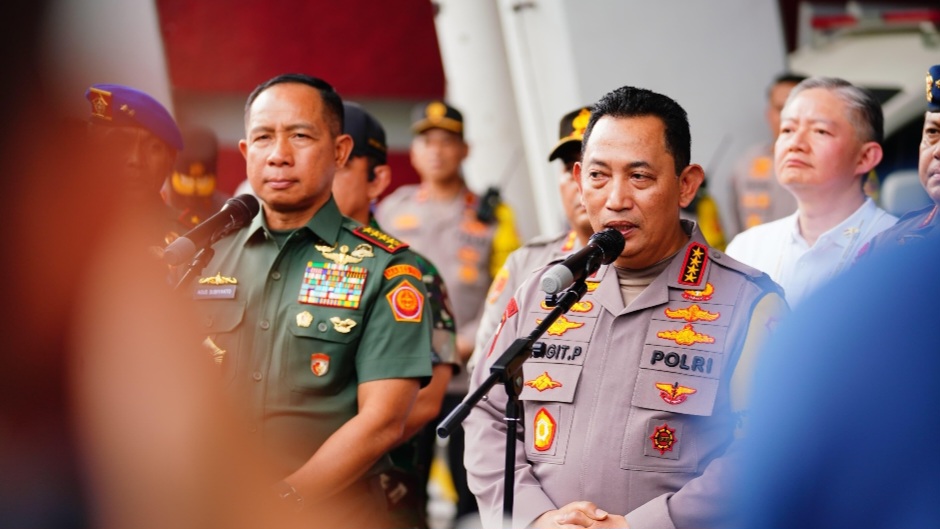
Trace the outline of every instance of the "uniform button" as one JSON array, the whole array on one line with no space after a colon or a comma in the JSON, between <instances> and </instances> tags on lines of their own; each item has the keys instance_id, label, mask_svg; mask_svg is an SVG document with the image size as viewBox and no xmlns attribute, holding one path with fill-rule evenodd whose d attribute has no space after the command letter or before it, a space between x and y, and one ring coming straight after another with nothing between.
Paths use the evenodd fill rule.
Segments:
<instances>
[{"instance_id":1,"label":"uniform button","mask_svg":"<svg viewBox=\"0 0 940 529\"><path fill-rule=\"evenodd\" d=\"M259 371L255 371L254 373L253 371L252 378L256 381L261 381L263 377L262 373Z\"/></svg>"},{"instance_id":2,"label":"uniform button","mask_svg":"<svg viewBox=\"0 0 940 529\"><path fill-rule=\"evenodd\" d=\"M719 259L722 257L722 253L720 251L716 250L715 249L712 253L712 257L715 259Z\"/></svg>"},{"instance_id":3,"label":"uniform button","mask_svg":"<svg viewBox=\"0 0 940 529\"><path fill-rule=\"evenodd\" d=\"M279 280L281 278L281 274L279 271L275 271L271 274L271 278L275 280Z\"/></svg>"},{"instance_id":4,"label":"uniform button","mask_svg":"<svg viewBox=\"0 0 940 529\"><path fill-rule=\"evenodd\" d=\"M260 325L261 329L266 330L268 330L270 326L270 323L266 320L262 320L260 323Z\"/></svg>"},{"instance_id":5,"label":"uniform button","mask_svg":"<svg viewBox=\"0 0 940 529\"><path fill-rule=\"evenodd\" d=\"M326 332L328 328L327 324L324 322L320 322L318 325L318 330L321 332Z\"/></svg>"}]
</instances>

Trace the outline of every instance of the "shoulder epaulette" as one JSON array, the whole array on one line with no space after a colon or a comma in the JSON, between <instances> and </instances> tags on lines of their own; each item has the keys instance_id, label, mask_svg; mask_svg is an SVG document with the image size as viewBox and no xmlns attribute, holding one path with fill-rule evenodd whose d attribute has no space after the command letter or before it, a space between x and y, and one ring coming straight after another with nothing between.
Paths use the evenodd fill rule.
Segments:
<instances>
[{"instance_id":1,"label":"shoulder epaulette","mask_svg":"<svg viewBox=\"0 0 940 529\"><path fill-rule=\"evenodd\" d=\"M748 280L758 285L762 290L776 292L783 298L784 293L781 287L771 279L769 275L757 269L742 263L730 257L725 253L712 250L712 263L741 273L746 276Z\"/></svg>"},{"instance_id":2,"label":"shoulder epaulette","mask_svg":"<svg viewBox=\"0 0 940 529\"><path fill-rule=\"evenodd\" d=\"M390 253L396 253L404 249L409 248L407 244L371 226L360 226L351 232L361 238L372 243Z\"/></svg>"}]
</instances>

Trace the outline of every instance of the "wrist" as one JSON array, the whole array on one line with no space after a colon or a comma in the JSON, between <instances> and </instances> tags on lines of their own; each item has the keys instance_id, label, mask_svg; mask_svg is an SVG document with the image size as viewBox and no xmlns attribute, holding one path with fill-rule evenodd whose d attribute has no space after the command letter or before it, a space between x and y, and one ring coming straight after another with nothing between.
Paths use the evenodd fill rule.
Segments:
<instances>
[{"instance_id":1,"label":"wrist","mask_svg":"<svg viewBox=\"0 0 940 529\"><path fill-rule=\"evenodd\" d=\"M297 512L301 511L304 506L304 500L294 487L285 481L283 480L273 485L274 491L278 498L285 504L289 505L291 509Z\"/></svg>"}]
</instances>

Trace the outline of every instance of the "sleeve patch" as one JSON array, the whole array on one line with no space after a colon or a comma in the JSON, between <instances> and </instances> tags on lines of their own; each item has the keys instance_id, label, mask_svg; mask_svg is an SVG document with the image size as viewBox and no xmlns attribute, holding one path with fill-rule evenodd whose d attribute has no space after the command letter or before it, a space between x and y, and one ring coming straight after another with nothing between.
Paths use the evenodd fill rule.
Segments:
<instances>
[{"instance_id":1,"label":"sleeve patch","mask_svg":"<svg viewBox=\"0 0 940 529\"><path fill-rule=\"evenodd\" d=\"M401 282L397 287L386 295L394 317L396 321L403 322L411 322L420 323L422 320L424 303L425 299L423 294L411 283L406 279Z\"/></svg>"},{"instance_id":2,"label":"sleeve patch","mask_svg":"<svg viewBox=\"0 0 940 529\"><path fill-rule=\"evenodd\" d=\"M420 280L423 280L423 275L417 267L405 264L398 265L394 265L386 268L383 274L386 280L390 280L397 277L405 275L414 277Z\"/></svg>"}]
</instances>

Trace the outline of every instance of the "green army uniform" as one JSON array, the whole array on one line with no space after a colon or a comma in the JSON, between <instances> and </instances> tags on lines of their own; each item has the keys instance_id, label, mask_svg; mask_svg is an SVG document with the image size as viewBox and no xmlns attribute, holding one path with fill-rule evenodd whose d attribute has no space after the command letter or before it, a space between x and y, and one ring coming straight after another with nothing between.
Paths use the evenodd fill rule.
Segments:
<instances>
[{"instance_id":1,"label":"green army uniform","mask_svg":"<svg viewBox=\"0 0 940 529\"><path fill-rule=\"evenodd\" d=\"M403 527L426 528L427 488L436 435L434 424L428 424L410 439L390 452L394 468L380 474L381 482L387 496L392 517ZM415 257L427 291L433 328L432 335L432 365L450 364L455 374L460 370L456 347L456 328L453 313L445 284L439 270L424 256L415 252ZM369 223L374 228L381 229L373 217Z\"/></svg>"},{"instance_id":2,"label":"green army uniform","mask_svg":"<svg viewBox=\"0 0 940 529\"><path fill-rule=\"evenodd\" d=\"M203 315L207 338L205 343L224 378L246 409L245 435L260 436L272 466L274 480L282 479L302 466L332 434L357 413L357 388L359 383L388 378L419 378L426 381L431 374L430 354L431 320L426 291L413 254L406 245L377 230L342 216L332 197L306 225L280 238L267 228L263 214L257 216L247 228L219 242L203 277L194 286L193 295ZM375 527L384 527L375 513L385 514L385 496L378 482L378 474L391 464L385 457L347 491L356 512ZM305 498L306 505L317 504L317 498ZM341 496L328 499L333 507Z\"/></svg>"}]
</instances>

